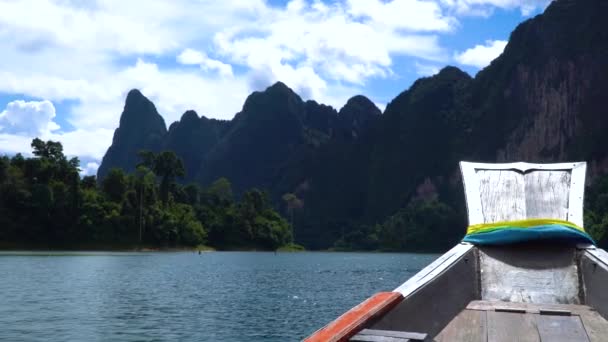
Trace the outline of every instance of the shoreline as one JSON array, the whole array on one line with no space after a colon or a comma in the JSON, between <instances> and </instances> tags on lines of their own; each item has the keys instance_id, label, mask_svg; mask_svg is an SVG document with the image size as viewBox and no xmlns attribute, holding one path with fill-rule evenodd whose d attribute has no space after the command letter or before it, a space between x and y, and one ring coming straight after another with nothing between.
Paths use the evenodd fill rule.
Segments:
<instances>
[{"instance_id":1,"label":"shoreline","mask_svg":"<svg viewBox=\"0 0 608 342\"><path fill-rule=\"evenodd\" d=\"M354 250L315 250L293 251L278 251L255 249L222 249L218 250L213 248L206 249L188 248L143 248L139 249L135 248L0 248L0 255L14 253L78 253L166 253L179 253L190 252L194 253L229 252L249 252L272 253L283 253L288 254L305 252L310 253L331 253L333 254L348 253L383 254L419 254L423 255L430 254L441 254L441 252L401 251L384 251Z\"/></svg>"},{"instance_id":2,"label":"shoreline","mask_svg":"<svg viewBox=\"0 0 608 342\"><path fill-rule=\"evenodd\" d=\"M441 251L406 251L384 250L360 250L336 249L332 248L317 250L300 250L286 249L268 250L256 248L234 248L218 249L208 246L187 246L171 247L145 246L121 245L85 244L80 244L76 246L53 246L38 244L0 243L0 253L15 252L47 252L51 253L72 252L78 253L95 252L101 253L106 252L141 253L150 253L155 252L159 253L198 252L264 252L287 253L312 252L321 253L358 253L381 254L389 254L393 253L398 254L406 253L413 254L441 254Z\"/></svg>"}]
</instances>

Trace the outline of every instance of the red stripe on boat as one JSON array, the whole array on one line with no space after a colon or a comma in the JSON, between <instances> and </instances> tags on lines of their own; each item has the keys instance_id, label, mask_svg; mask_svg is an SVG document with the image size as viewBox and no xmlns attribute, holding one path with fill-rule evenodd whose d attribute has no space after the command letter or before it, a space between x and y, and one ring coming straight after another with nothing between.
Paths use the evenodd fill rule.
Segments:
<instances>
[{"instance_id":1,"label":"red stripe on boat","mask_svg":"<svg viewBox=\"0 0 608 342\"><path fill-rule=\"evenodd\" d=\"M366 324L378 317L386 313L403 300L403 296L398 292L382 292L376 294L348 311L334 321L317 331L312 335L305 339L304 342L337 342L348 341L348 339L364 328Z\"/></svg>"}]
</instances>

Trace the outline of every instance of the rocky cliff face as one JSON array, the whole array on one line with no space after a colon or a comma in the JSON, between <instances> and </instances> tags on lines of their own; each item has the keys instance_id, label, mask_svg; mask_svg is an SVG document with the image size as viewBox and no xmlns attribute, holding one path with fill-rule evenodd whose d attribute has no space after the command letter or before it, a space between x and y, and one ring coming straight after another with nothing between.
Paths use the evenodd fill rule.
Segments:
<instances>
[{"instance_id":1,"label":"rocky cliff face","mask_svg":"<svg viewBox=\"0 0 608 342\"><path fill-rule=\"evenodd\" d=\"M375 120L379 119L381 112L374 103L364 96L358 95L349 99L345 105L340 110L338 115L339 121L339 127L341 131L339 134L342 138L349 139L355 139L357 138L372 125Z\"/></svg>"},{"instance_id":2,"label":"rocky cliff face","mask_svg":"<svg viewBox=\"0 0 608 342\"><path fill-rule=\"evenodd\" d=\"M608 26L603 18L608 14L608 3L600 0L560 0L552 3L544 14L521 24L513 33L505 52L476 78L479 85L477 97L487 96L482 113L509 128L504 132L502 144L496 153L499 161L523 160L536 161L561 161L574 158L595 160L603 153L590 146L588 141L598 135L598 130L606 128L606 119L602 113L601 97L606 93L608 31ZM487 113L494 109L496 114Z\"/></svg>"},{"instance_id":3,"label":"rocky cliff face","mask_svg":"<svg viewBox=\"0 0 608 342\"><path fill-rule=\"evenodd\" d=\"M417 198L432 198L448 204L460 214L464 213L462 190L458 175L458 161L467 160L491 162L506 161L552 162L585 160L590 163L590 181L596 175L608 172L608 119L604 103L608 95L608 19L608 0L555 0L544 13L519 25L512 34L504 53L473 78L455 67L446 67L433 77L420 79L390 102L382 115L372 102L362 96L352 97L340 111L313 101L305 102L284 84L278 83L261 92L255 92L248 97L241 112L230 122L214 122L189 112L164 135L164 124L150 103L138 93L127 99L120 127L100 169L101 176L110 165L133 168L136 147L173 149L186 161L188 172L204 185L224 176L232 182L237 193L254 186L269 190L278 204L283 193L297 193L305 205L296 219L305 243L318 247L327 247L347 229L377 223Z\"/></svg>"},{"instance_id":4,"label":"rocky cliff face","mask_svg":"<svg viewBox=\"0 0 608 342\"><path fill-rule=\"evenodd\" d=\"M147 150L158 151L162 148L165 135L167 131L165 123L163 119L157 111L153 103L149 100L138 90L134 89L129 92L126 98L124 109L121 115L119 127L115 130L112 143L105 155L98 170L98 178L102 179L112 167L116 167L121 168L127 171L133 171L138 161L137 152L143 149Z\"/></svg>"},{"instance_id":5,"label":"rocky cliff face","mask_svg":"<svg viewBox=\"0 0 608 342\"><path fill-rule=\"evenodd\" d=\"M186 171L186 179L194 179L198 173L203 159L218 143L224 134L229 125L229 121L222 121L213 119L209 119L203 116L199 117L195 111L189 110L184 113L180 120L172 124L164 140L163 149L173 151L182 158Z\"/></svg>"},{"instance_id":6,"label":"rocky cliff face","mask_svg":"<svg viewBox=\"0 0 608 342\"><path fill-rule=\"evenodd\" d=\"M343 118L331 107L311 101L304 102L299 96L283 83L279 82L261 92L255 92L248 97L241 112L236 115L221 142L204 158L198 179L204 184L208 184L219 177L226 177L231 180L237 193L241 192L251 187L261 187L269 190L277 197L297 181L300 175L304 177L302 170L320 148L330 143L347 128L350 135L360 133L368 126L370 120L367 116L378 116L380 111L367 99L361 96L351 103L346 105L346 113ZM371 109L370 113L360 113L364 110Z\"/></svg>"},{"instance_id":7,"label":"rocky cliff face","mask_svg":"<svg viewBox=\"0 0 608 342\"><path fill-rule=\"evenodd\" d=\"M172 150L184 161L186 171L186 181L196 180L203 184L208 184L221 177L226 177L231 180L234 190L239 193L252 187L265 188L277 193L282 189L288 189L301 173L299 167L321 147L339 138L351 141L368 129L371 123L380 116L380 110L367 98L359 95L348 101L339 113L331 107L312 101L305 102L285 84L278 82L264 91L252 93L246 100L241 111L230 121L222 121L200 117L193 111L186 111L179 121L173 123L167 132L163 121L151 102L136 90L132 90L127 97L119 128L115 132L113 143L108 150L97 175L102 178L111 167L119 167L129 171L133 170L138 161L137 152L141 150Z\"/></svg>"}]
</instances>

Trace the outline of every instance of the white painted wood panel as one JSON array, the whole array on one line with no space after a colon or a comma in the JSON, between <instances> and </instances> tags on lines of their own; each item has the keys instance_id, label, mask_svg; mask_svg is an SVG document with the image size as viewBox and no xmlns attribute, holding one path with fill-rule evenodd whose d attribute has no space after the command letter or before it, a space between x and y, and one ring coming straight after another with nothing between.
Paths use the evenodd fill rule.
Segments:
<instances>
[{"instance_id":1,"label":"white painted wood panel","mask_svg":"<svg viewBox=\"0 0 608 342\"><path fill-rule=\"evenodd\" d=\"M584 192L585 188L586 163L577 163L573 168L571 174L571 180L569 204L568 216L568 220L584 228L583 215Z\"/></svg>"},{"instance_id":2,"label":"white painted wood panel","mask_svg":"<svg viewBox=\"0 0 608 342\"><path fill-rule=\"evenodd\" d=\"M466 204L468 215L470 225L484 223L484 219L482 209L481 199L479 195L479 179L475 168L472 163L462 162L460 164L463 181L463 184L465 192Z\"/></svg>"},{"instance_id":3,"label":"white painted wood panel","mask_svg":"<svg viewBox=\"0 0 608 342\"><path fill-rule=\"evenodd\" d=\"M494 222L525 219L526 215L525 182L523 174L512 170L479 170L477 173L479 181L479 192L481 200L484 222Z\"/></svg>"},{"instance_id":4,"label":"white painted wood panel","mask_svg":"<svg viewBox=\"0 0 608 342\"><path fill-rule=\"evenodd\" d=\"M479 249L480 257L481 299L486 300L508 302L518 302L544 304L580 304L578 274L574 248L570 249L534 246L536 247L519 247L516 254L510 247L487 247Z\"/></svg>"},{"instance_id":5,"label":"white painted wood panel","mask_svg":"<svg viewBox=\"0 0 608 342\"><path fill-rule=\"evenodd\" d=\"M459 243L447 252L398 287L392 292L399 292L406 298L407 298L421 288L447 270L458 261L474 247L473 245L466 243Z\"/></svg>"},{"instance_id":6,"label":"white painted wood panel","mask_svg":"<svg viewBox=\"0 0 608 342\"><path fill-rule=\"evenodd\" d=\"M517 163L493 164L460 162L469 216L469 224L474 224L530 218L548 218L565 219L581 226L583 225L583 206L586 163L582 162L574 163L542 164Z\"/></svg>"},{"instance_id":7,"label":"white painted wood panel","mask_svg":"<svg viewBox=\"0 0 608 342\"><path fill-rule=\"evenodd\" d=\"M536 171L527 172L524 176L525 181L526 213L526 218L555 218L564 220L568 220L568 208L571 176L569 171L548 170Z\"/></svg>"}]
</instances>

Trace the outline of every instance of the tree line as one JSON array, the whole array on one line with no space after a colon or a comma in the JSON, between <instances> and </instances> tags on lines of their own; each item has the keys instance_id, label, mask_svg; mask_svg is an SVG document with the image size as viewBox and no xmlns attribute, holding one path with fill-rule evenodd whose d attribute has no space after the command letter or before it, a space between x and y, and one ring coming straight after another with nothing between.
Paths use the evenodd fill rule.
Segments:
<instances>
[{"instance_id":1,"label":"tree line","mask_svg":"<svg viewBox=\"0 0 608 342\"><path fill-rule=\"evenodd\" d=\"M147 151L139 152L140 162L134 172L127 174L121 169L113 169L99 182L95 176L80 177L79 158L67 159L59 142L34 139L31 144L33 157L27 158L20 154L0 157L0 248L112 248L209 246L219 249L250 249L273 250L293 242L293 225L298 226L298 219L304 203L294 194L287 193L282 197L290 223L274 210L267 193L257 189L248 190L237 200L233 194L231 183L225 178L220 178L204 189L193 183L184 185L177 181L185 175L183 163L173 152L164 151L157 154ZM334 249L345 250L440 251L449 248L463 237L466 224L465 208L456 208L434 197L415 199L386 219L374 225L347 221L335 221L333 226L324 227L324 231L333 232L332 243ZM608 175L599 177L585 193L585 227L602 248L608 246L608 235L605 228L608 224ZM306 234L306 227L300 226L298 235Z\"/></svg>"},{"instance_id":2,"label":"tree line","mask_svg":"<svg viewBox=\"0 0 608 342\"><path fill-rule=\"evenodd\" d=\"M33 157L27 158L20 154L0 157L0 246L11 247L88 248L174 247L206 245L220 249L256 249L273 250L292 241L291 225L273 209L266 193L255 188L245 192L239 200L234 198L230 182L224 178L220 178L204 189L195 184L182 185L177 180L185 175L183 163L173 152L164 151L157 154L147 151L140 152L140 162L134 172L127 174L121 169L113 169L99 182L95 176L80 177L79 158L68 159L64 154L61 143L36 139L31 144Z\"/></svg>"}]
</instances>

